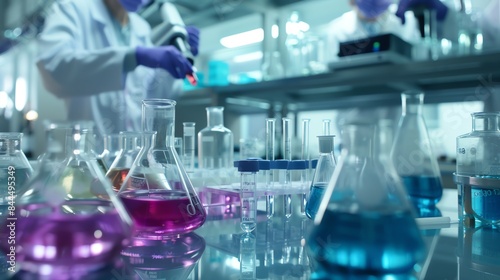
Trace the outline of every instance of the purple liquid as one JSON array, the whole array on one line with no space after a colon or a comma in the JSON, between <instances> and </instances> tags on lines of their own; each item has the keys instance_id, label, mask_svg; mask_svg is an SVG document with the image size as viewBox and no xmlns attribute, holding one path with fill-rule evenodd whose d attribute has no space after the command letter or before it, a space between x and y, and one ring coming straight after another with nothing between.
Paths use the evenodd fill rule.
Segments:
<instances>
[{"instance_id":1,"label":"purple liquid","mask_svg":"<svg viewBox=\"0 0 500 280\"><path fill-rule=\"evenodd\" d=\"M16 234L16 259L21 265L23 269L36 272L42 264L51 266L54 273L72 271L72 269L86 271L102 267L113 262L120 252L129 235L129 229L122 221L115 209L110 206L109 202L81 200L69 202L59 209L43 204L34 204L17 207ZM11 244L6 248L3 242L2 250L9 254ZM29 211L29 216L21 215L21 211ZM69 213L69 208L74 213ZM1 228L6 228L5 223Z\"/></svg>"},{"instance_id":2,"label":"purple liquid","mask_svg":"<svg viewBox=\"0 0 500 280\"><path fill-rule=\"evenodd\" d=\"M184 233L192 231L198 228L205 222L206 214L197 196L191 196L191 201L185 192L160 189L155 190L139 190L123 192L119 194L124 205L134 222L135 229L142 237L156 237L159 235L166 235Z\"/></svg>"}]
</instances>

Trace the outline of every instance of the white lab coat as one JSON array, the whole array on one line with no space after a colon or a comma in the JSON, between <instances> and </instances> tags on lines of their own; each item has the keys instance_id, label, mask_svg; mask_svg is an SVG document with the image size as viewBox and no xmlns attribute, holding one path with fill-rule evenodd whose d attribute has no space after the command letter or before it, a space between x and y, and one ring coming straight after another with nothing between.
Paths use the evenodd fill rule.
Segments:
<instances>
[{"instance_id":1,"label":"white lab coat","mask_svg":"<svg viewBox=\"0 0 500 280\"><path fill-rule=\"evenodd\" d=\"M347 41L365 38L373 35L370 32L359 18L354 10L351 10L330 22L327 27L327 34L328 52L326 55L328 61L334 61L338 59L339 43ZM396 5L392 5L388 10L377 19L374 25L376 29L376 34L392 33L398 36L408 42L413 44L418 43L421 37L418 28L418 23L412 12L407 12L406 17L406 23L403 25L398 17L395 16Z\"/></svg>"},{"instance_id":2,"label":"white lab coat","mask_svg":"<svg viewBox=\"0 0 500 280\"><path fill-rule=\"evenodd\" d=\"M124 56L138 45L152 45L150 38L151 29L147 22L135 13L129 13L130 41L128 46L119 42L118 31L113 25L112 17L102 0L60 0L54 3L51 13L47 16L44 28L39 37L39 54L37 65L44 84L49 91L66 102L68 120L93 120L96 124L99 136L126 130L141 130L141 103L144 98L174 98L180 94L182 89L182 80L176 80L166 71L138 66L132 72L124 73Z\"/></svg>"}]
</instances>

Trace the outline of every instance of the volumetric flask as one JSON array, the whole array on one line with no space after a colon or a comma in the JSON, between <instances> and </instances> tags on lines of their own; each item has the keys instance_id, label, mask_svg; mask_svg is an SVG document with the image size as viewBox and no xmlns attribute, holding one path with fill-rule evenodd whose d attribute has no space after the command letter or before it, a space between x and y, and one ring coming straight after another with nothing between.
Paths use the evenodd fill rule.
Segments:
<instances>
[{"instance_id":1,"label":"volumetric flask","mask_svg":"<svg viewBox=\"0 0 500 280\"><path fill-rule=\"evenodd\" d=\"M16 202L15 221L16 242L9 250L15 249L16 259L24 270L45 275L50 274L52 279L83 279L83 275L112 263L118 255L130 237L131 229L131 220L121 203L113 193L111 185L99 168L95 158L89 154L86 144L88 130L75 123L66 139L67 151L66 158L50 172L44 173L45 180L30 180L27 185L27 191L19 195ZM39 170L47 171L47 167L42 166L48 161L41 161Z\"/></svg>"},{"instance_id":2,"label":"volumetric flask","mask_svg":"<svg viewBox=\"0 0 500 280\"><path fill-rule=\"evenodd\" d=\"M156 135L152 139L150 147L145 143L133 164L118 194L134 221L135 236L139 238L158 239L167 236L190 232L200 227L206 219L206 213L177 153L174 146L175 116L175 101L167 99L144 99L142 105L142 125L145 133L156 131Z\"/></svg>"},{"instance_id":3,"label":"volumetric flask","mask_svg":"<svg viewBox=\"0 0 500 280\"><path fill-rule=\"evenodd\" d=\"M130 169L140 150L140 145L142 134L139 132L123 131L119 133L120 140L119 147L119 151L116 157L113 161L108 170L106 177L110 179L112 183L114 191L118 192L120 189Z\"/></svg>"},{"instance_id":4,"label":"volumetric flask","mask_svg":"<svg viewBox=\"0 0 500 280\"><path fill-rule=\"evenodd\" d=\"M380 161L378 156L374 154L373 143L375 136L375 126L367 124L348 124L343 127L342 136L343 149L332 179L326 189L318 211L314 220L314 226L307 240L309 249L318 266L315 272L318 276L343 272L352 276L367 276L393 274L397 275L410 273L416 263L425 258L426 248L414 218L413 210L398 176L391 164Z\"/></svg>"},{"instance_id":5,"label":"volumetric flask","mask_svg":"<svg viewBox=\"0 0 500 280\"><path fill-rule=\"evenodd\" d=\"M414 91L406 91L401 94L402 102L402 115L399 121L390 156L399 176L400 176L410 198L417 208L424 207L433 207L436 203L440 201L443 192L440 172L437 160L432 150L430 139L424 119L422 115L424 95L422 92Z\"/></svg>"},{"instance_id":6,"label":"volumetric flask","mask_svg":"<svg viewBox=\"0 0 500 280\"><path fill-rule=\"evenodd\" d=\"M481 112L472 114L472 132L458 136L456 140L457 144L457 159L456 174L458 181L459 204L464 212L460 214L468 218L477 219L485 223L493 223L495 224L500 222L500 163L499 157L500 151L500 112L495 112L489 113Z\"/></svg>"},{"instance_id":7,"label":"volumetric flask","mask_svg":"<svg viewBox=\"0 0 500 280\"><path fill-rule=\"evenodd\" d=\"M319 149L320 155L318 161L312 180L311 184L305 212L306 216L311 219L314 219L319 207L324 191L331 179L336 166L336 161L334 157L334 135L325 135L323 136L318 136L319 144Z\"/></svg>"},{"instance_id":8,"label":"volumetric flask","mask_svg":"<svg viewBox=\"0 0 500 280\"><path fill-rule=\"evenodd\" d=\"M15 197L24 190L25 184L33 173L33 170L21 148L22 133L12 132L4 132L0 134L0 203L0 222L9 214L9 205L13 210L14 201Z\"/></svg>"}]
</instances>

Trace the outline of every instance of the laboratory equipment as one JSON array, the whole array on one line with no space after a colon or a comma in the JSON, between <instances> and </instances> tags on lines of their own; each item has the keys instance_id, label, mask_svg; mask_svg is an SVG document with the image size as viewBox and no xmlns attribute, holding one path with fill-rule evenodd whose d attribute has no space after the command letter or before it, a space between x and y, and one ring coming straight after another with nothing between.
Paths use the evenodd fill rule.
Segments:
<instances>
[{"instance_id":1,"label":"laboratory equipment","mask_svg":"<svg viewBox=\"0 0 500 280\"><path fill-rule=\"evenodd\" d=\"M305 214L305 208L307 185L305 179L307 169L307 165L310 161L300 160L292 160L288 162L287 168L287 172L290 172L290 180L286 188L289 188L285 191L284 200L284 212L286 218L290 218L293 213L292 200L292 194L290 194L293 188L303 192L298 195L300 200L300 208L301 214Z\"/></svg>"},{"instance_id":2,"label":"laboratory equipment","mask_svg":"<svg viewBox=\"0 0 500 280\"><path fill-rule=\"evenodd\" d=\"M286 189L290 188L292 179L291 176L291 172L288 168L288 164L292 159L292 149L291 145L292 145L291 139L292 135L291 130L291 119L287 118L282 118L282 139L283 159L288 161L286 168L284 172L285 177L282 186ZM292 194L284 194L283 199L283 204L285 215L288 219L291 215L291 206ZM281 174L280 176L280 184L282 181Z\"/></svg>"},{"instance_id":3,"label":"laboratory equipment","mask_svg":"<svg viewBox=\"0 0 500 280\"><path fill-rule=\"evenodd\" d=\"M183 163L185 168L187 172L194 172L195 166L195 151L196 135L195 130L196 122L183 122L183 140L184 144L183 149Z\"/></svg>"},{"instance_id":4,"label":"laboratory equipment","mask_svg":"<svg viewBox=\"0 0 500 280\"><path fill-rule=\"evenodd\" d=\"M286 23L286 34L285 45L287 50L286 54L285 75L288 77L299 76L303 74L303 70L305 67L305 63L302 49L303 47L304 31L301 24L298 11L293 11L290 15Z\"/></svg>"},{"instance_id":5,"label":"laboratory equipment","mask_svg":"<svg viewBox=\"0 0 500 280\"><path fill-rule=\"evenodd\" d=\"M341 272L345 274L358 277L390 274L397 275L410 273L416 263L425 258L426 248L415 220L412 209L403 186L393 166L389 163L381 162L378 156L374 154L373 144L375 137L375 126L370 124L352 123L343 126L342 141L344 145L332 178L327 187L314 220L314 225L307 239L308 248L317 266L313 276L321 277Z\"/></svg>"},{"instance_id":6,"label":"laboratory equipment","mask_svg":"<svg viewBox=\"0 0 500 280\"><path fill-rule=\"evenodd\" d=\"M240 278L238 279L245 280L251 280L256 279L256 238L253 234L249 233L243 233L240 237Z\"/></svg>"},{"instance_id":7,"label":"laboratory equipment","mask_svg":"<svg viewBox=\"0 0 500 280\"><path fill-rule=\"evenodd\" d=\"M119 133L119 148L118 153L116 157L113 161L108 170L105 176L112 182L113 190L118 193L129 171L141 148L140 144L142 136L141 132L123 131ZM152 137L146 133L144 135L147 137Z\"/></svg>"},{"instance_id":8,"label":"laboratory equipment","mask_svg":"<svg viewBox=\"0 0 500 280\"><path fill-rule=\"evenodd\" d=\"M123 249L121 253L125 268L120 279L140 280L149 279L169 279L182 280L187 279L199 261L204 252L206 245L205 239L194 232L180 235L166 240L154 240L132 239L131 245Z\"/></svg>"},{"instance_id":9,"label":"laboratory equipment","mask_svg":"<svg viewBox=\"0 0 500 280\"><path fill-rule=\"evenodd\" d=\"M266 154L266 160L269 160L271 164L271 169L267 172L266 185L268 190L272 189L274 185L274 170L272 167L272 163L275 159L275 118L266 118L266 140L265 144ZM275 212L274 195L268 194L266 197L266 214L268 219L272 218Z\"/></svg>"},{"instance_id":10,"label":"laboratory equipment","mask_svg":"<svg viewBox=\"0 0 500 280\"><path fill-rule=\"evenodd\" d=\"M90 130L78 123L73 125L66 138L66 158L48 173L44 172L45 180L29 180L25 192L19 194L16 202L14 215L17 220L6 222L15 224L16 243L6 250L16 251L16 260L24 270L34 273L69 276L80 279L89 272L113 263L130 236L131 220L121 203L114 194L110 183L99 168L95 158L90 153L86 135ZM39 170L46 171L49 166L42 166L49 161L41 160ZM49 143L49 145L60 145L60 143Z\"/></svg>"},{"instance_id":11,"label":"laboratory equipment","mask_svg":"<svg viewBox=\"0 0 500 280\"><path fill-rule=\"evenodd\" d=\"M4 218L8 216L9 206L12 208L15 203L15 197L24 190L26 183L33 173L33 169L21 148L21 143L23 134L16 132L0 132L0 181L1 185L0 200L0 222Z\"/></svg>"},{"instance_id":12,"label":"laboratory equipment","mask_svg":"<svg viewBox=\"0 0 500 280\"><path fill-rule=\"evenodd\" d=\"M119 133L115 133L113 134L108 134L104 136L104 147L103 152L99 155L106 167L109 169L115 158L116 158L120 151L120 135Z\"/></svg>"},{"instance_id":13,"label":"laboratory equipment","mask_svg":"<svg viewBox=\"0 0 500 280\"><path fill-rule=\"evenodd\" d=\"M306 216L311 219L314 219L319 207L324 191L331 179L336 166L336 160L334 154L334 139L335 135L324 135L322 136L318 136L319 146L319 153L320 153L317 165L312 179L305 211Z\"/></svg>"},{"instance_id":14,"label":"laboratory equipment","mask_svg":"<svg viewBox=\"0 0 500 280\"><path fill-rule=\"evenodd\" d=\"M478 112L472 114L472 132L458 136L456 140L457 150L457 158L455 180L458 186L459 202L460 209L459 216L469 224L476 219L484 223L500 223L500 164L498 158L500 150L499 132L500 120L500 113L496 112Z\"/></svg>"},{"instance_id":15,"label":"laboratory equipment","mask_svg":"<svg viewBox=\"0 0 500 280\"><path fill-rule=\"evenodd\" d=\"M424 97L424 93L417 91L406 91L401 94L402 104L402 112L393 142L390 156L398 174L401 178L408 194L417 208L422 207L429 207L433 206L440 201L443 192L440 171L436 157L433 152L425 121L422 114Z\"/></svg>"},{"instance_id":16,"label":"laboratory equipment","mask_svg":"<svg viewBox=\"0 0 500 280\"><path fill-rule=\"evenodd\" d=\"M262 72L263 80L270 80L283 78L285 73L282 62L281 61L281 55L279 51L273 51L271 52L266 52L264 62L262 66Z\"/></svg>"},{"instance_id":17,"label":"laboratory equipment","mask_svg":"<svg viewBox=\"0 0 500 280\"><path fill-rule=\"evenodd\" d=\"M243 231L250 232L254 230L256 226L257 206L256 183L256 177L259 170L259 161L255 160L244 160L238 162L238 170L241 174L240 185L240 192L241 214L241 221L240 225Z\"/></svg>"},{"instance_id":18,"label":"laboratory equipment","mask_svg":"<svg viewBox=\"0 0 500 280\"><path fill-rule=\"evenodd\" d=\"M303 183L310 182L311 173L310 160L309 139L309 135L310 119L302 119L302 154L301 158L304 160L306 165L302 175ZM303 193L300 197L301 201L301 214L304 215L305 213L305 209L307 202L307 193Z\"/></svg>"},{"instance_id":19,"label":"laboratory equipment","mask_svg":"<svg viewBox=\"0 0 500 280\"><path fill-rule=\"evenodd\" d=\"M228 170L233 167L234 143L233 133L228 128L224 127L224 122L223 115L224 107L220 106L206 107L207 117L207 127L203 128L198 134L198 164L201 169L211 169Z\"/></svg>"},{"instance_id":20,"label":"laboratory equipment","mask_svg":"<svg viewBox=\"0 0 500 280\"><path fill-rule=\"evenodd\" d=\"M198 228L205 222L206 213L174 147L175 115L175 101L167 99L145 99L142 103L142 124L144 132L156 131L156 135L152 137L150 148L145 144L141 149L118 193L124 205L130 214L134 223L134 236L139 238L154 239L161 239L168 236L190 232Z\"/></svg>"},{"instance_id":21,"label":"laboratory equipment","mask_svg":"<svg viewBox=\"0 0 500 280\"><path fill-rule=\"evenodd\" d=\"M323 119L323 135L331 135L331 120L329 119Z\"/></svg>"}]
</instances>

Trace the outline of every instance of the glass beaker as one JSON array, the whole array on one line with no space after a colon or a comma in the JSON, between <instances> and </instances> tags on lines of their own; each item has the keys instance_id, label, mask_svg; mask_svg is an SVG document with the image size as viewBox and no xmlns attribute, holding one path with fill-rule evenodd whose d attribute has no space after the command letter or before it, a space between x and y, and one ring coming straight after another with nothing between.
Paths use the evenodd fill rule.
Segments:
<instances>
[{"instance_id":1,"label":"glass beaker","mask_svg":"<svg viewBox=\"0 0 500 280\"><path fill-rule=\"evenodd\" d=\"M23 270L44 275L57 275L57 277L80 278L92 271L108 265L114 261L130 237L131 220L121 203L113 193L111 185L99 168L95 158L89 154L86 134L90 131L75 123L66 138L67 151L66 158L51 171L45 174L45 181L37 180L29 181L25 192L19 195L16 204L16 241L15 245L16 257ZM47 170L47 167L41 166L39 170ZM41 161L40 165L44 165L47 161Z\"/></svg>"},{"instance_id":2,"label":"glass beaker","mask_svg":"<svg viewBox=\"0 0 500 280\"><path fill-rule=\"evenodd\" d=\"M322 136L318 136L320 154L318 160L318 161L311 183L308 200L307 201L305 214L309 219L314 219L319 207L324 191L331 179L336 166L336 161L334 155L334 139L335 135L324 135Z\"/></svg>"},{"instance_id":3,"label":"glass beaker","mask_svg":"<svg viewBox=\"0 0 500 280\"><path fill-rule=\"evenodd\" d=\"M201 169L233 169L234 141L233 133L228 128L224 127L223 114L224 107L218 106L206 107L207 117L207 127L203 128L198 134L198 164Z\"/></svg>"},{"instance_id":4,"label":"glass beaker","mask_svg":"<svg viewBox=\"0 0 500 280\"><path fill-rule=\"evenodd\" d=\"M414 218L413 210L399 177L390 163L380 161L379 157L374 153L373 144L375 137L375 126L367 124L348 124L343 127L342 138L344 145L332 178L327 187L314 221L314 226L307 240L308 246L312 256L318 264L316 274L320 276L326 274L335 274L339 272L360 276L395 274L405 275L411 272L415 264L425 258L426 248Z\"/></svg>"},{"instance_id":5,"label":"glass beaker","mask_svg":"<svg viewBox=\"0 0 500 280\"><path fill-rule=\"evenodd\" d=\"M140 145L142 134L139 132L123 131L119 133L120 142L119 145L119 151L116 157L113 161L108 170L106 177L110 179L112 183L114 191L118 192L120 189L130 169L140 150ZM151 137L151 135L144 134L147 137Z\"/></svg>"},{"instance_id":6,"label":"glass beaker","mask_svg":"<svg viewBox=\"0 0 500 280\"><path fill-rule=\"evenodd\" d=\"M417 91L406 91L401 94L402 104L402 115L399 121L392 147L390 156L398 174L401 178L408 194L417 208L424 207L432 207L440 201L443 192L440 171L437 160L433 152L430 139L422 113L424 97L424 93Z\"/></svg>"},{"instance_id":7,"label":"glass beaker","mask_svg":"<svg viewBox=\"0 0 500 280\"><path fill-rule=\"evenodd\" d=\"M119 275L124 277L123 279L135 279L139 280L150 279L169 279L182 280L187 279L204 253L206 245L204 238L192 232L165 240L155 240L133 239L132 245L125 248L121 254L126 267L126 271L128 275Z\"/></svg>"},{"instance_id":8,"label":"glass beaker","mask_svg":"<svg viewBox=\"0 0 500 280\"><path fill-rule=\"evenodd\" d=\"M474 178L468 186L459 185L459 204L464 212L463 215L472 215L484 223L491 223L495 224L500 222L500 188L497 187L500 183L500 162L498 156L500 153L500 112L479 112L471 114L472 118L472 132L458 136L456 140L457 150L457 158L456 171L457 175Z\"/></svg>"},{"instance_id":9,"label":"glass beaker","mask_svg":"<svg viewBox=\"0 0 500 280\"><path fill-rule=\"evenodd\" d=\"M142 124L144 132L156 131L156 136L151 138L152 142L150 148L145 143L133 164L118 194L134 221L135 236L144 238L161 239L167 236L190 232L198 228L205 222L206 213L177 153L174 146L175 118L175 101L167 99L144 99L142 105Z\"/></svg>"},{"instance_id":10,"label":"glass beaker","mask_svg":"<svg viewBox=\"0 0 500 280\"><path fill-rule=\"evenodd\" d=\"M33 170L27 158L21 149L22 133L14 132L0 132L0 190L0 221L2 221L4 217L9 217L8 213L12 213L9 209L9 204L12 209L16 195L22 192L25 188L26 183L33 173Z\"/></svg>"}]
</instances>

